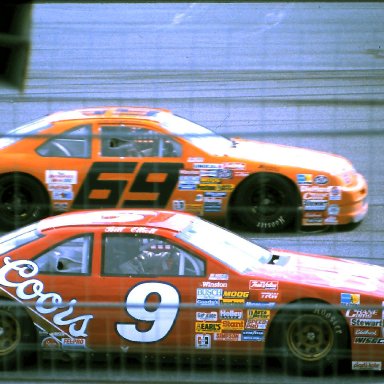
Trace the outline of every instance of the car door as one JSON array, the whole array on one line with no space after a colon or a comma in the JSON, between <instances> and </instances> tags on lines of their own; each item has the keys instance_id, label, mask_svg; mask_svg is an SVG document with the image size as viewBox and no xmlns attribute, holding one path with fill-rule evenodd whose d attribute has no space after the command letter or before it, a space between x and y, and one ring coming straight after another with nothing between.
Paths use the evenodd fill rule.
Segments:
<instances>
[{"instance_id":1,"label":"car door","mask_svg":"<svg viewBox=\"0 0 384 384\"><path fill-rule=\"evenodd\" d=\"M95 243L100 245L100 271L95 270L95 276L92 288L93 298L101 305L93 311L94 317L89 328L89 341L96 349L108 345L108 350L164 353L195 349L195 319L196 289L206 277L206 263L202 258L184 250L165 238L146 233L136 234L124 232L115 233L111 227L107 232L99 234Z\"/></svg>"},{"instance_id":2,"label":"car door","mask_svg":"<svg viewBox=\"0 0 384 384\"><path fill-rule=\"evenodd\" d=\"M49 136L46 141L37 147L35 151L39 158L35 161L39 166L32 163L33 173L40 172L38 176L45 184L50 196L52 203L53 212L68 211L71 207L74 199L77 194L84 177L93 162L92 158L93 142L92 125L69 122L65 131L58 123L58 128L61 132L60 134Z\"/></svg>"},{"instance_id":3,"label":"car door","mask_svg":"<svg viewBox=\"0 0 384 384\"><path fill-rule=\"evenodd\" d=\"M92 166L89 170L73 204L73 208L101 208L132 207L149 207L168 208L171 204L171 197L176 189L179 178L179 172L183 167L181 145L171 138L148 128L130 125L105 124L98 126L99 147Z\"/></svg>"}]
</instances>

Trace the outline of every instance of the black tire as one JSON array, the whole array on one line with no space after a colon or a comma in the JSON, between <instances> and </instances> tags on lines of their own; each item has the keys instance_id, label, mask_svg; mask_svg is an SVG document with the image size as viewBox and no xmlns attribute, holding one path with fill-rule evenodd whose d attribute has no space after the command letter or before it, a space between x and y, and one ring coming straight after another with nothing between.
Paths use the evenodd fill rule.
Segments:
<instances>
[{"instance_id":1,"label":"black tire","mask_svg":"<svg viewBox=\"0 0 384 384\"><path fill-rule=\"evenodd\" d=\"M31 362L31 356L36 354L36 330L31 320L23 308L15 303L11 303L8 305L2 305L0 308L0 366L3 370L16 369L23 369L23 362Z\"/></svg>"},{"instance_id":2,"label":"black tire","mask_svg":"<svg viewBox=\"0 0 384 384\"><path fill-rule=\"evenodd\" d=\"M261 173L252 176L244 181L240 186L235 198L234 206L234 210L238 218L248 229L260 232L273 232L280 231L290 226L297 216L299 203L299 199L298 194L293 185L286 179L279 175L270 173Z\"/></svg>"},{"instance_id":3,"label":"black tire","mask_svg":"<svg viewBox=\"0 0 384 384\"><path fill-rule=\"evenodd\" d=\"M268 335L267 346L267 356L273 357L279 361L285 371L292 374L311 375L320 375L335 374L345 370L350 359L350 336L344 319L340 313L329 306L319 304L311 303L297 303L294 310L289 308L282 310L273 321Z\"/></svg>"},{"instance_id":4,"label":"black tire","mask_svg":"<svg viewBox=\"0 0 384 384\"><path fill-rule=\"evenodd\" d=\"M2 229L9 230L27 225L49 215L49 198L47 193L39 183L30 177L18 174L9 174L0 178L0 226Z\"/></svg>"}]
</instances>

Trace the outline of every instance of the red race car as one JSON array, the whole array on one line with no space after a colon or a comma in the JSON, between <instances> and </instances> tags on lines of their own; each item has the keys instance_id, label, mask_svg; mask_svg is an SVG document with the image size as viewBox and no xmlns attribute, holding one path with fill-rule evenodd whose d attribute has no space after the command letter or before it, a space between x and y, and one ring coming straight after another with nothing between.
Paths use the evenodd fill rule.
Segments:
<instances>
[{"instance_id":1,"label":"red race car","mask_svg":"<svg viewBox=\"0 0 384 384\"><path fill-rule=\"evenodd\" d=\"M347 361L352 369L381 370L384 358L383 311L384 291L382 267L334 258L263 248L223 228L191 214L164 210L122 209L81 211L61 214L11 232L0 238L0 290L1 294L0 321L0 362L7 368L37 349L55 354L75 355L99 352L168 355L196 355L267 356L278 360L293 371L308 373L323 372Z\"/></svg>"}]
</instances>

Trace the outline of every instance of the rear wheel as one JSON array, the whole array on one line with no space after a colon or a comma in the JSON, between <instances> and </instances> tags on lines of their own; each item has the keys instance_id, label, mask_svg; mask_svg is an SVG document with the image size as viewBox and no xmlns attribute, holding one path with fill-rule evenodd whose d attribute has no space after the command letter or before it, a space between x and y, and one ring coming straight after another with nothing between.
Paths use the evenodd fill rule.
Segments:
<instances>
[{"instance_id":1,"label":"rear wheel","mask_svg":"<svg viewBox=\"0 0 384 384\"><path fill-rule=\"evenodd\" d=\"M24 361L36 352L36 335L33 323L32 322L23 309L15 304L14 305L5 306L0 308L0 367L6 369L21 368Z\"/></svg>"},{"instance_id":2,"label":"rear wheel","mask_svg":"<svg viewBox=\"0 0 384 384\"><path fill-rule=\"evenodd\" d=\"M296 217L298 210L298 195L293 186L288 180L276 174L268 173L264 173L251 176L241 184L235 198L234 209L241 222L251 230L256 230L260 232L269 232L280 231L288 227Z\"/></svg>"},{"instance_id":3,"label":"rear wheel","mask_svg":"<svg viewBox=\"0 0 384 384\"><path fill-rule=\"evenodd\" d=\"M349 334L346 328L344 319L338 312L325 306L316 305L313 303L299 310L289 310L289 308L281 312L274 320L269 333L267 348L269 353L278 359L285 369L292 373L316 375L334 372L341 368L346 361L348 354L348 346Z\"/></svg>"},{"instance_id":4,"label":"rear wheel","mask_svg":"<svg viewBox=\"0 0 384 384\"><path fill-rule=\"evenodd\" d=\"M48 195L41 185L36 181L28 176L17 174L12 174L4 176L0 180L0 228L8 230L17 228L39 220L49 214L49 206Z\"/></svg>"}]
</instances>

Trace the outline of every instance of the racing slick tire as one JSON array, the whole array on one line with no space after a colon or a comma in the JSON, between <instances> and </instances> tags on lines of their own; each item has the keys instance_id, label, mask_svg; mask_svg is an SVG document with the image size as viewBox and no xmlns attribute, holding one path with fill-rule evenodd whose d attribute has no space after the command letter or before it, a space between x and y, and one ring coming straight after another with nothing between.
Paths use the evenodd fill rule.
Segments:
<instances>
[{"instance_id":1,"label":"racing slick tire","mask_svg":"<svg viewBox=\"0 0 384 384\"><path fill-rule=\"evenodd\" d=\"M292 183L287 179L279 175L271 173L259 173L250 177L243 182L236 193L234 203L234 211L239 219L248 229L260 232L275 232L280 231L288 227L297 218L299 203L299 196Z\"/></svg>"},{"instance_id":2,"label":"racing slick tire","mask_svg":"<svg viewBox=\"0 0 384 384\"><path fill-rule=\"evenodd\" d=\"M36 331L32 322L23 308L17 304L10 301L8 305L4 300L1 300L0 313L0 366L3 370L16 369L14 368L21 369L23 366L23 362L30 361L31 356L36 354Z\"/></svg>"},{"instance_id":3,"label":"racing slick tire","mask_svg":"<svg viewBox=\"0 0 384 384\"><path fill-rule=\"evenodd\" d=\"M350 336L344 319L338 311L325 304L310 302L298 302L294 307L291 305L281 311L272 322L268 335L266 347L267 357L277 359L284 370L292 374L305 375L320 375L335 374L346 370L350 357Z\"/></svg>"},{"instance_id":4,"label":"racing slick tire","mask_svg":"<svg viewBox=\"0 0 384 384\"><path fill-rule=\"evenodd\" d=\"M8 174L0 178L0 229L9 230L30 224L41 219L49 215L49 198L47 193L41 185L30 176L15 173L13 174Z\"/></svg>"}]
</instances>

